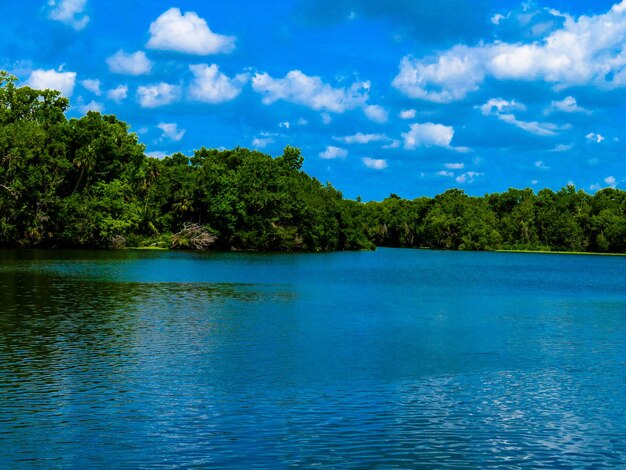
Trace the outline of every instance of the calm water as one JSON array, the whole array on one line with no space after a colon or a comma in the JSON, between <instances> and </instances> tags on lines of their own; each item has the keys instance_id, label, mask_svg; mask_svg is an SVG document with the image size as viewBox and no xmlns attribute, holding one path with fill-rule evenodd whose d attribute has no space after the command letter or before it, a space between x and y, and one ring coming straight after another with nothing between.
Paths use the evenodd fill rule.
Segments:
<instances>
[{"instance_id":1,"label":"calm water","mask_svg":"<svg viewBox=\"0 0 626 470\"><path fill-rule=\"evenodd\" d=\"M626 467L626 258L520 254L439 252L381 249L375 252L304 255L198 254L159 252L0 252L0 468L285 467L294 466L342 468L486 467Z\"/></svg>"}]
</instances>

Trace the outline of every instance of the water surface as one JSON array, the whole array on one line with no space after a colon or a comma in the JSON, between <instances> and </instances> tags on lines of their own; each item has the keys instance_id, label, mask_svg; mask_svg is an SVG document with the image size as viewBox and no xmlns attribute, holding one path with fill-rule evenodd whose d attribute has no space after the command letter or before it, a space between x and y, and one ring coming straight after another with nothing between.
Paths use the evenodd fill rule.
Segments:
<instances>
[{"instance_id":1,"label":"water surface","mask_svg":"<svg viewBox=\"0 0 626 470\"><path fill-rule=\"evenodd\" d=\"M55 468L256 467L323 466L334 468L486 467L618 467L626 464L626 258L610 257L499 253L470 253L380 249L376 252L282 255L228 253L0 251L0 468Z\"/></svg>"}]
</instances>

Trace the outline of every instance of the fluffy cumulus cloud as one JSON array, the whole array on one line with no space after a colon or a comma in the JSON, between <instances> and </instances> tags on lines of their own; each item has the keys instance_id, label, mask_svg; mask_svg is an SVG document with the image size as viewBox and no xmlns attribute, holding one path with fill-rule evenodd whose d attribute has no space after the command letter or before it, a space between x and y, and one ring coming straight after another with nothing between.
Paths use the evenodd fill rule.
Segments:
<instances>
[{"instance_id":1,"label":"fluffy cumulus cloud","mask_svg":"<svg viewBox=\"0 0 626 470\"><path fill-rule=\"evenodd\" d=\"M76 72L65 72L53 70L47 70L39 69L32 72L26 83L26 85L32 88L41 90L48 89L57 90L61 92L61 94L67 97L71 97L73 93L76 82Z\"/></svg>"},{"instance_id":2,"label":"fluffy cumulus cloud","mask_svg":"<svg viewBox=\"0 0 626 470\"><path fill-rule=\"evenodd\" d=\"M271 136L265 135L260 135L262 136L255 137L252 141L252 147L259 149L263 149L267 147L269 145L275 142L273 138Z\"/></svg>"},{"instance_id":3,"label":"fluffy cumulus cloud","mask_svg":"<svg viewBox=\"0 0 626 470\"><path fill-rule=\"evenodd\" d=\"M90 111L99 112L103 112L104 108L102 104L92 100L86 104L80 97L77 101L77 108L82 114L86 114Z\"/></svg>"},{"instance_id":4,"label":"fluffy cumulus cloud","mask_svg":"<svg viewBox=\"0 0 626 470\"><path fill-rule=\"evenodd\" d=\"M334 146L327 146L325 150L318 155L323 159L327 159L346 158L348 154L348 150Z\"/></svg>"},{"instance_id":5,"label":"fluffy cumulus cloud","mask_svg":"<svg viewBox=\"0 0 626 470\"><path fill-rule=\"evenodd\" d=\"M515 110L523 111L527 108L522 104L514 100L509 101L501 98L492 98L484 104L479 107L483 115L487 116L492 115L498 115Z\"/></svg>"},{"instance_id":6,"label":"fluffy cumulus cloud","mask_svg":"<svg viewBox=\"0 0 626 470\"><path fill-rule=\"evenodd\" d=\"M508 101L501 98L495 98L489 100L480 107L482 114L486 116L494 116L505 123L510 124L530 133L541 136L550 136L554 135L559 131L569 128L569 125L561 126L547 122L527 121L519 120L512 111L525 111L526 107L522 104L514 100Z\"/></svg>"},{"instance_id":7,"label":"fluffy cumulus cloud","mask_svg":"<svg viewBox=\"0 0 626 470\"><path fill-rule=\"evenodd\" d=\"M255 91L263 95L262 103L269 105L279 100L301 105L327 113L340 113L358 108L362 109L367 117L376 122L383 122L387 120L387 112L379 106L366 104L369 98L370 82L355 82L350 87L344 88L335 87L323 82L321 78L316 76L309 76L298 70L292 70L283 78L276 79L265 73L257 73L252 79L252 86ZM329 116L324 119L325 123L330 122Z\"/></svg>"},{"instance_id":8,"label":"fluffy cumulus cloud","mask_svg":"<svg viewBox=\"0 0 626 470\"><path fill-rule=\"evenodd\" d=\"M388 118L388 112L382 107L378 105L368 105L363 108L363 111L368 118L374 122L383 123L387 122Z\"/></svg>"},{"instance_id":9,"label":"fluffy cumulus cloud","mask_svg":"<svg viewBox=\"0 0 626 470\"><path fill-rule=\"evenodd\" d=\"M118 85L116 88L112 89L107 92L107 99L111 100L119 104L127 98L128 92L128 85Z\"/></svg>"},{"instance_id":10,"label":"fluffy cumulus cloud","mask_svg":"<svg viewBox=\"0 0 626 470\"><path fill-rule=\"evenodd\" d=\"M615 177L613 176L609 176L604 179L604 182L608 185L613 188L615 188L617 184L617 181Z\"/></svg>"},{"instance_id":11,"label":"fluffy cumulus cloud","mask_svg":"<svg viewBox=\"0 0 626 470\"><path fill-rule=\"evenodd\" d=\"M90 19L84 12L86 6L87 0L49 0L48 5L50 8L48 15L50 19L64 23L70 26L76 30L81 30L87 25Z\"/></svg>"},{"instance_id":12,"label":"fluffy cumulus cloud","mask_svg":"<svg viewBox=\"0 0 626 470\"><path fill-rule=\"evenodd\" d=\"M137 94L141 107L148 108L154 108L170 104L176 101L180 98L181 90L180 86L173 85L163 82L161 83L143 86L139 86L137 90Z\"/></svg>"},{"instance_id":13,"label":"fluffy cumulus cloud","mask_svg":"<svg viewBox=\"0 0 626 470\"><path fill-rule=\"evenodd\" d=\"M546 111L548 113L553 112L576 113L589 113L589 111L579 106L575 98L571 96L566 96L563 100L557 101L552 101L550 105Z\"/></svg>"},{"instance_id":14,"label":"fluffy cumulus cloud","mask_svg":"<svg viewBox=\"0 0 626 470\"><path fill-rule=\"evenodd\" d=\"M401 110L399 117L402 119L414 119L416 115L416 110L414 109L409 109L405 110Z\"/></svg>"},{"instance_id":15,"label":"fluffy cumulus cloud","mask_svg":"<svg viewBox=\"0 0 626 470\"><path fill-rule=\"evenodd\" d=\"M404 140L404 149L411 150L420 147L440 147L449 148L454 134L454 129L450 126L428 122L429 123L417 123L411 124L409 132L401 134Z\"/></svg>"},{"instance_id":16,"label":"fluffy cumulus cloud","mask_svg":"<svg viewBox=\"0 0 626 470\"><path fill-rule=\"evenodd\" d=\"M194 12L187 12L183 14L179 8L170 8L158 17L150 26L150 38L147 44L147 48L162 50L173 51L197 55L204 55L233 52L235 46L235 38L231 36L220 35L211 31L206 21Z\"/></svg>"},{"instance_id":17,"label":"fluffy cumulus cloud","mask_svg":"<svg viewBox=\"0 0 626 470\"><path fill-rule=\"evenodd\" d=\"M493 15L491 19L491 23L495 25L499 25L500 24L502 20L508 19L510 17L510 13L509 13L506 15L504 15L500 13L497 13Z\"/></svg>"},{"instance_id":18,"label":"fluffy cumulus cloud","mask_svg":"<svg viewBox=\"0 0 626 470\"><path fill-rule=\"evenodd\" d=\"M396 88L409 97L444 103L462 99L469 93L478 89L487 76L499 80L542 80L553 84L558 88L586 85L593 85L605 88L626 87L626 0L624 0L603 14L575 17L554 11L550 13L563 18L563 25L540 40L528 43L508 43L504 42L482 43L473 47L458 45L433 57L416 58L409 56L403 58L400 64L400 71L392 83Z\"/></svg>"},{"instance_id":19,"label":"fluffy cumulus cloud","mask_svg":"<svg viewBox=\"0 0 626 470\"><path fill-rule=\"evenodd\" d=\"M368 168L376 170L382 170L388 167L388 162L384 159L375 159L368 157L364 157L361 159L364 165Z\"/></svg>"},{"instance_id":20,"label":"fluffy cumulus cloud","mask_svg":"<svg viewBox=\"0 0 626 470\"><path fill-rule=\"evenodd\" d=\"M618 182L616 178L611 175L604 178L604 183L609 186L607 187L616 188ZM602 189L603 187L600 183L595 183L589 186L592 191L598 191Z\"/></svg>"},{"instance_id":21,"label":"fluffy cumulus cloud","mask_svg":"<svg viewBox=\"0 0 626 470\"><path fill-rule=\"evenodd\" d=\"M157 127L162 131L161 141L166 140L177 142L182 139L186 132L184 129L179 129L177 123L168 123L160 122Z\"/></svg>"},{"instance_id":22,"label":"fluffy cumulus cloud","mask_svg":"<svg viewBox=\"0 0 626 470\"><path fill-rule=\"evenodd\" d=\"M80 82L83 87L89 91L99 97L102 93L100 89L100 84L101 86L100 80L92 79L87 79Z\"/></svg>"},{"instance_id":23,"label":"fluffy cumulus cloud","mask_svg":"<svg viewBox=\"0 0 626 470\"><path fill-rule=\"evenodd\" d=\"M460 184L470 184L474 182L477 177L482 176L483 176L483 173L473 171L469 171L460 175L455 178L455 181Z\"/></svg>"},{"instance_id":24,"label":"fluffy cumulus cloud","mask_svg":"<svg viewBox=\"0 0 626 470\"><path fill-rule=\"evenodd\" d=\"M245 74L240 74L231 79L223 73L219 71L219 67L215 64L209 65L203 63L198 65L191 65L190 69L194 75L194 79L191 83L189 89L189 95L191 99L208 103L219 103L232 100L238 96L241 92L243 86L247 81L249 77Z\"/></svg>"},{"instance_id":25,"label":"fluffy cumulus cloud","mask_svg":"<svg viewBox=\"0 0 626 470\"><path fill-rule=\"evenodd\" d=\"M120 50L105 60L111 72L118 74L137 76L146 74L150 72L152 68L152 63L143 51L139 51L132 53L127 53L122 50Z\"/></svg>"},{"instance_id":26,"label":"fluffy cumulus cloud","mask_svg":"<svg viewBox=\"0 0 626 470\"><path fill-rule=\"evenodd\" d=\"M399 73L391 83L394 87L409 97L427 100L438 103L447 103L464 98L468 92L477 90L485 75L480 54L476 53L474 49L464 46L457 46L437 57L424 59L417 59L411 56L404 57L401 61Z\"/></svg>"}]
</instances>

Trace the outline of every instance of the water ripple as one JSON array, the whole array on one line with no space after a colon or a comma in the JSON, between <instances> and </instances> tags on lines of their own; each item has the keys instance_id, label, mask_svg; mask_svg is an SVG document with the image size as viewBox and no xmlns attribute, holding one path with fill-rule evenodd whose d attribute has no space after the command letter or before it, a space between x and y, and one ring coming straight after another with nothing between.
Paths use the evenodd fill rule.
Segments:
<instances>
[{"instance_id":1,"label":"water ripple","mask_svg":"<svg viewBox=\"0 0 626 470\"><path fill-rule=\"evenodd\" d=\"M84 262L72 273L69 261L22 263L13 271L7 263L0 271L0 468L274 468L297 467L354 468L617 468L626 466L626 343L624 295L609 298L571 293L555 298L553 285L545 292L537 292L535 281L504 296L499 288L477 295L470 286L454 285L457 297L442 296L442 287L430 283L416 267L422 259L411 251L412 263L400 264L399 286L380 289L378 274L358 267L359 254L344 259L345 283L320 274L302 283L295 271L322 272L316 257L283 257L266 266L268 282L254 282L245 274L262 262L229 257L235 282L203 282L173 281L165 274L149 282L138 282L128 266L138 262L138 272L147 272L143 259L120 265L107 261L103 277L96 275L103 262ZM194 258L199 273L216 271L213 258ZM501 257L496 258L498 269L482 266L489 278L498 275ZM591 284L623 282L609 269L610 277ZM395 255L378 261L387 267Z\"/></svg>"}]
</instances>

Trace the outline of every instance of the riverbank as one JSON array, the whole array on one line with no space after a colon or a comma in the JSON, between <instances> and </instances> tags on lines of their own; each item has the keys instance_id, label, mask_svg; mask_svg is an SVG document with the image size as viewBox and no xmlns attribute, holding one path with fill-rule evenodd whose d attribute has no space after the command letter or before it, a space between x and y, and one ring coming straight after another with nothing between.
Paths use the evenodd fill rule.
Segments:
<instances>
[{"instance_id":1,"label":"riverbank","mask_svg":"<svg viewBox=\"0 0 626 470\"><path fill-rule=\"evenodd\" d=\"M562 251L552 251L530 250L513 250L503 249L501 250L493 250L494 252L509 253L513 253L540 254L556 254L579 255L606 256L626 256L626 253L608 253L594 252Z\"/></svg>"}]
</instances>

